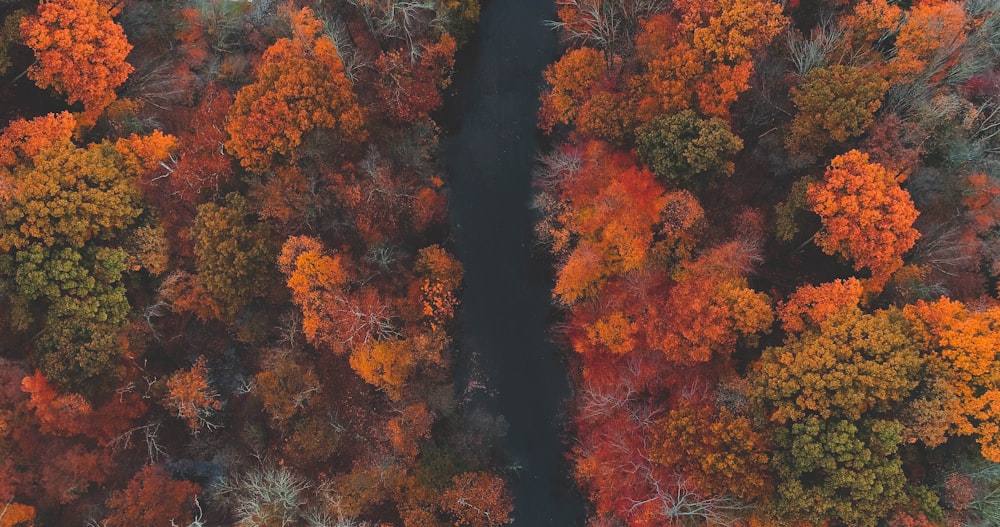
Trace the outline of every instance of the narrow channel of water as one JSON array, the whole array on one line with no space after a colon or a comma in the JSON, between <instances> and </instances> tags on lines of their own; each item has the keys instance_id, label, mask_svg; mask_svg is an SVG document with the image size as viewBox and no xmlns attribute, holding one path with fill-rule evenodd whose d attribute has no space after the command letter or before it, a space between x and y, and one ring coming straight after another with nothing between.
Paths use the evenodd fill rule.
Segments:
<instances>
[{"instance_id":1,"label":"narrow channel of water","mask_svg":"<svg viewBox=\"0 0 1000 527\"><path fill-rule=\"evenodd\" d=\"M464 366L481 376L488 392L475 403L503 415L510 427L501 444L507 457L519 467L512 483L516 527L575 527L584 525L584 505L567 475L565 429L561 407L570 394L566 369L558 349L549 342L547 327L552 279L549 263L533 258L532 215L530 209L531 173L542 141L535 128L543 69L557 57L557 36L542 24L555 16L552 0L492 0L483 10L478 34L458 59L452 96L442 115L446 133L442 143L450 182L450 221L457 255L465 268L465 286L459 320ZM470 380L459 363L459 382Z\"/></svg>"}]
</instances>

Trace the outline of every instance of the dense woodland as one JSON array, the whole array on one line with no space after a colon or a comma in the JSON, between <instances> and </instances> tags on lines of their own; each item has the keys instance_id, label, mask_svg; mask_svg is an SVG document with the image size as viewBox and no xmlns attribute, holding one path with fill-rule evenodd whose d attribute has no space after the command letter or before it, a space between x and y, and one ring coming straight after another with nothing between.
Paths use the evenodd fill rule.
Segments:
<instances>
[{"instance_id":1,"label":"dense woodland","mask_svg":"<svg viewBox=\"0 0 1000 527\"><path fill-rule=\"evenodd\" d=\"M474 36L478 0L254 0L0 0L0 527L39 525L144 526L498 526L516 516L495 442L503 420L469 410L452 376L462 265L448 252L447 190L433 117L450 82L456 51ZM545 73L538 124L553 144L539 159L534 200L539 247L555 264L553 337L565 346L574 383L568 452L574 477L591 504L590 527L726 526L857 527L991 526L1000 524L1000 6L993 0L558 0L551 26L566 48Z\"/></svg>"},{"instance_id":2,"label":"dense woodland","mask_svg":"<svg viewBox=\"0 0 1000 527\"><path fill-rule=\"evenodd\" d=\"M566 44L565 53L547 69L539 123L555 144L541 159L537 177L538 240L555 257L557 276L552 299L566 313L557 335L575 354L573 473L592 503L591 527L695 525L902 527L1000 525L1000 207L1000 4L991 0L790 0L559 0L558 19L551 24Z\"/></svg>"},{"instance_id":3,"label":"dense woodland","mask_svg":"<svg viewBox=\"0 0 1000 527\"><path fill-rule=\"evenodd\" d=\"M477 0L406 2L351 0L300 2L210 0L0 0L0 114L0 465L0 526L82 525L120 527L221 525L339 527L386 525L487 527L507 523L512 507L503 479L492 469L490 416L467 415L451 383L453 324L463 267L447 250L445 183L437 159L438 130L430 114L441 107L458 46L467 41L480 14Z\"/></svg>"}]
</instances>

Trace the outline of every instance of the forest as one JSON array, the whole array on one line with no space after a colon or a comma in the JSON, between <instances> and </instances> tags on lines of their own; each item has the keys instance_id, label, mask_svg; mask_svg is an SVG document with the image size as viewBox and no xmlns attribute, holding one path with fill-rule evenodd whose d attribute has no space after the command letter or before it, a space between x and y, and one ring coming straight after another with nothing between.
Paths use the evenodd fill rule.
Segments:
<instances>
[{"instance_id":1,"label":"forest","mask_svg":"<svg viewBox=\"0 0 1000 527\"><path fill-rule=\"evenodd\" d=\"M441 143L457 58L476 61L480 15L511 8L502 0L149 0L0 0L0 527L57 526L120 527L491 527L535 524L518 513L515 488L532 473L501 448L509 421L472 403L462 344L463 267L449 221L450 175ZM565 463L587 509L586 527L984 527L1000 525L1000 3L996 0L554 0L550 19L535 29L558 39L561 53L538 75L537 126L542 142L524 215L532 217L531 248L552 271L549 339L560 348L573 393L552 419L565 423Z\"/></svg>"}]
</instances>

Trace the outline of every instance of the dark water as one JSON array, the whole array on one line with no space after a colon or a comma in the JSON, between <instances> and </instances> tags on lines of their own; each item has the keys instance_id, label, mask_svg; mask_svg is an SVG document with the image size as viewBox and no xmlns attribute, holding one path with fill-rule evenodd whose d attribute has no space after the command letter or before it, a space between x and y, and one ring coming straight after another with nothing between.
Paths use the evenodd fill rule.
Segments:
<instances>
[{"instance_id":1,"label":"dark water","mask_svg":"<svg viewBox=\"0 0 1000 527\"><path fill-rule=\"evenodd\" d=\"M488 389L475 403L504 416L510 429L500 443L510 462L521 466L512 482L516 527L554 526L569 527L584 525L583 505L567 475L561 407L569 395L569 383L559 350L549 343L547 329L552 281L548 263L533 258L532 215L530 211L531 173L541 142L535 128L543 69L554 60L557 50L556 36L542 25L544 20L555 17L551 0L494 0L483 10L479 33L457 60L453 93L442 115L446 131L443 147L450 178L450 221L456 244L455 250L465 269L465 286L459 318L464 367L459 364L459 381L480 379Z\"/></svg>"}]
</instances>

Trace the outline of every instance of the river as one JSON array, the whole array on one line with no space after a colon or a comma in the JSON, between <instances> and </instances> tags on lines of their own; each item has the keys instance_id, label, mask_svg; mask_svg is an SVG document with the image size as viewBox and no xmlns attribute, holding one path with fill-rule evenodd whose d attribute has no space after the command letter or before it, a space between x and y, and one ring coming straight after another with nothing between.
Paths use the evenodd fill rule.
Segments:
<instances>
[{"instance_id":1,"label":"river","mask_svg":"<svg viewBox=\"0 0 1000 527\"><path fill-rule=\"evenodd\" d=\"M571 392L561 351L549 342L552 276L549 262L534 257L531 209L531 173L543 140L535 128L544 68L556 58L558 50L556 35L542 24L555 16L551 0L494 0L484 7L478 33L458 57L452 94L443 113L445 133L442 143L449 179L450 224L455 241L455 252L465 268L465 284L459 316L461 357L456 371L460 384L479 374L487 391L475 403L504 416L510 427L500 444L509 462L518 466L511 483L516 527L572 527L584 525L584 506L567 473L563 406Z\"/></svg>"}]
</instances>

